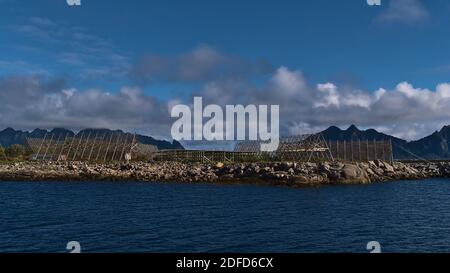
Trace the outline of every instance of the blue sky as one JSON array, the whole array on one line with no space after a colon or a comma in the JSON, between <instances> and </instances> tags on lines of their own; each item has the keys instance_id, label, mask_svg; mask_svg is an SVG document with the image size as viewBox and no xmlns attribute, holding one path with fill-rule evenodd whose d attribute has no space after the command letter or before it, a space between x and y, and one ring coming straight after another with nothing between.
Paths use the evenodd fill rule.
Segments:
<instances>
[{"instance_id":1,"label":"blue sky","mask_svg":"<svg viewBox=\"0 0 450 273\"><path fill-rule=\"evenodd\" d=\"M402 107L430 107L434 102L447 98L435 86L449 82L450 70L450 32L450 2L443 0L383 0L380 7L370 6L363 0L332 1L328 0L239 1L235 0L149 1L83 0L80 7L69 7L64 0L42 0L38 1L0 0L0 76L3 80L3 86L10 86L12 78L24 77L22 83L31 78L40 86L36 90L51 89L51 94L79 94L79 100L94 99L97 103L104 94L118 94L114 101L120 107L132 107L130 92L140 100L152 105L170 104L174 100L188 101L195 94L203 94L207 97L216 90L225 90L219 101L226 101L227 92L248 97L238 102L260 101L280 91L273 84L278 79L305 82L303 90L296 90L298 97L305 95L305 103L309 106L300 112L291 112L295 105L285 105L285 116L298 116L297 120L286 120L285 129L290 132L317 130L331 124L344 126L354 123L362 127L373 127L407 138L420 137L450 122L447 115L436 115L416 120L414 113L392 111L393 104ZM56 126L71 123L75 127L86 125L122 127L139 114L130 110L117 115L81 112L84 108L73 104L75 98L62 97L58 102L75 113L52 108L50 116L31 112L0 116L0 123L5 126L14 125L12 120L24 120L18 127ZM144 111L145 115L155 115L159 118L136 117L146 125L138 129L150 132L151 120L157 120L159 126L168 120L159 112L168 107L158 106L162 108ZM381 88L393 96L381 100L369 99ZM319 120L315 111L319 111L337 118ZM121 95L127 96L131 104L120 106ZM399 83L408 83L410 88L406 91L398 87ZM367 116L378 108L377 118L361 118ZM350 98L357 98L355 103L338 102ZM14 87L15 95L26 87ZM123 122L117 119L122 115L129 115ZM24 119L31 116L40 116L32 121ZM322 85L332 83L337 90ZM27 93L34 100L44 99ZM281 107L290 100L279 100ZM159 135L164 135L164 128L160 128ZM404 94L404 98L397 98L398 93ZM100 112L105 106L96 106ZM66 117L57 120L54 115ZM386 124L386 117L393 123ZM130 128L140 127L131 123Z\"/></svg>"},{"instance_id":2,"label":"blue sky","mask_svg":"<svg viewBox=\"0 0 450 273\"><path fill-rule=\"evenodd\" d=\"M105 40L115 47L118 53L134 60L147 53L169 55L187 51L199 45L208 45L228 53L256 60L261 59L277 66L283 65L304 71L312 81L319 82L332 80L347 81L372 89L397 84L399 80L409 80L421 86L433 86L448 78L448 73L440 73L450 62L447 52L450 45L450 39L444 39L448 35L450 3L444 0L427 1L426 8L435 15L431 18L410 23L382 24L375 19L386 7L369 7L364 0L331 1L327 0L309 1L253 1L205 1L201 0L187 1L154 1L84 0L81 7L70 7L62 0L22 1L4 0L1 19L1 26L27 24L27 18L34 17L46 18L58 24L82 28L89 34ZM60 51L65 50L39 39L30 39L7 30L1 38L1 52L9 52L2 57L14 60L26 60L59 73L70 73L71 67L61 66L54 60L49 62L44 56L20 50L17 46L24 46ZM388 0L381 4L388 5Z\"/></svg>"}]
</instances>

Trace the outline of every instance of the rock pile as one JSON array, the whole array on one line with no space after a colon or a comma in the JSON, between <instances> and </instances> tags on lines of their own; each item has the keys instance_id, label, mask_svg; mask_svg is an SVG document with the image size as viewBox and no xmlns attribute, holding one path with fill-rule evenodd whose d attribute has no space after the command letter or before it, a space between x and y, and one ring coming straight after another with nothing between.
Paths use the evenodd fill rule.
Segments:
<instances>
[{"instance_id":1,"label":"rock pile","mask_svg":"<svg viewBox=\"0 0 450 273\"><path fill-rule=\"evenodd\" d=\"M450 177L450 163L412 163L408 164L397 162L391 164L380 161L373 161L366 163L342 163L338 162L328 163L242 163L226 164L222 163L214 164L191 164L171 162L117 164L91 164L80 162L26 162L0 165L0 181L35 181L44 180L65 181L69 180L82 181L88 180L105 181L151 181L163 182L167 181L174 182L206 182L245 183L254 182L271 184L295 186L335 184L365 184L393 180L418 179L437 177Z\"/></svg>"}]
</instances>

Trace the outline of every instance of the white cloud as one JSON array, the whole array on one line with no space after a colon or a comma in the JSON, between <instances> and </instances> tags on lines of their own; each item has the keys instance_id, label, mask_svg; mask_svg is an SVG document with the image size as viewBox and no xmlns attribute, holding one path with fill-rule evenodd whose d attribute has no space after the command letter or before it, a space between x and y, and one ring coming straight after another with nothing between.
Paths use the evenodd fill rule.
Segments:
<instances>
[{"instance_id":1,"label":"white cloud","mask_svg":"<svg viewBox=\"0 0 450 273\"><path fill-rule=\"evenodd\" d=\"M82 91L72 88L66 88L65 83L59 80L50 80L35 76L16 77L0 78L0 100L2 104L0 111L0 123L2 127L12 127L20 129L48 128L61 127L76 129L88 127L137 130L141 132L150 132L155 135L168 135L170 121L168 109L165 103L145 94L138 88L125 87L114 94L103 90L93 89Z\"/></svg>"},{"instance_id":2,"label":"white cloud","mask_svg":"<svg viewBox=\"0 0 450 273\"><path fill-rule=\"evenodd\" d=\"M284 95L294 95L301 90L305 88L306 85L303 76L301 72L297 71L291 71L285 67L280 67L276 72L272 79L275 86L277 86L279 91L283 92Z\"/></svg>"},{"instance_id":3,"label":"white cloud","mask_svg":"<svg viewBox=\"0 0 450 273\"><path fill-rule=\"evenodd\" d=\"M284 67L277 70L265 84L259 87L227 82L216 82L208 84L198 95L204 96L205 103L234 104L280 104L282 130L285 134L317 132L330 125L345 126L352 124L365 128L381 128L385 132L409 139L413 139L425 136L445 125L450 123L450 83L443 83L437 86L435 90L417 88L407 82L400 83L392 89L382 88L372 91L353 88L341 88L333 83L327 83L310 86L300 71L293 71Z\"/></svg>"},{"instance_id":4,"label":"white cloud","mask_svg":"<svg viewBox=\"0 0 450 273\"><path fill-rule=\"evenodd\" d=\"M331 83L327 83L325 84L318 84L317 87L318 91L324 94L323 99L315 103L315 107L328 107L332 106L339 107L340 105L340 99L337 91L337 87L333 84Z\"/></svg>"},{"instance_id":5,"label":"white cloud","mask_svg":"<svg viewBox=\"0 0 450 273\"><path fill-rule=\"evenodd\" d=\"M450 97L450 84L439 84L437 87L437 92L439 97L446 99L449 99Z\"/></svg>"},{"instance_id":6,"label":"white cloud","mask_svg":"<svg viewBox=\"0 0 450 273\"><path fill-rule=\"evenodd\" d=\"M230 80L208 82L195 94L203 97L204 104L217 104L223 106L227 104L258 104L280 105L281 130L283 134L296 134L317 132L331 125L344 126L355 124L363 128L375 128L396 136L411 139L422 137L450 123L450 83L439 84L434 90L418 88L407 82L403 82L392 88L382 88L373 91L339 86L333 83L310 85L301 72L283 67L274 72L265 82L254 85L246 81ZM66 86L65 81L58 79L51 80L36 76L17 76L0 78L0 100L2 104L0 111L0 127L10 126L23 129L61 127L79 128L86 127L104 127L137 130L159 136L169 137L172 120L169 115L171 106L179 103L192 104L191 100L184 97L172 97L170 101L164 102L143 93L140 88L124 87L115 92L97 89L80 90Z\"/></svg>"},{"instance_id":7,"label":"white cloud","mask_svg":"<svg viewBox=\"0 0 450 273\"><path fill-rule=\"evenodd\" d=\"M376 23L391 24L397 23L404 24L411 24L423 22L427 20L430 16L429 12L425 7L420 0L390 0L388 5L375 19Z\"/></svg>"}]
</instances>

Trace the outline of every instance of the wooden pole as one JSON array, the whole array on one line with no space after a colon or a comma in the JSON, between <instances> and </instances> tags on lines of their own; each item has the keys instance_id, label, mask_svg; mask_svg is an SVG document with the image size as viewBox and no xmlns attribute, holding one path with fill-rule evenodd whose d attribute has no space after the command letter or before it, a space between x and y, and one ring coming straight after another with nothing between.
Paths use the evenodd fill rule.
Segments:
<instances>
[{"instance_id":1,"label":"wooden pole","mask_svg":"<svg viewBox=\"0 0 450 273\"><path fill-rule=\"evenodd\" d=\"M362 158L361 142L361 141L360 137L359 139L358 137L358 146L359 160L361 162L363 161Z\"/></svg>"},{"instance_id":2,"label":"wooden pole","mask_svg":"<svg viewBox=\"0 0 450 273\"><path fill-rule=\"evenodd\" d=\"M54 136L52 133L52 136L49 142L49 144L46 149L43 159L45 161L46 156L48 152L50 146L52 142Z\"/></svg>"},{"instance_id":3,"label":"wooden pole","mask_svg":"<svg viewBox=\"0 0 450 273\"><path fill-rule=\"evenodd\" d=\"M336 143L336 156L340 159L342 160L343 158L339 152L339 140L337 140Z\"/></svg>"},{"instance_id":4,"label":"wooden pole","mask_svg":"<svg viewBox=\"0 0 450 273\"><path fill-rule=\"evenodd\" d=\"M366 147L367 158L367 162L371 161L370 160L369 147L369 141L367 138L366 142L367 146Z\"/></svg>"},{"instance_id":5,"label":"wooden pole","mask_svg":"<svg viewBox=\"0 0 450 273\"><path fill-rule=\"evenodd\" d=\"M53 162L54 158L54 157L57 153L58 148L57 148L59 143L61 139L61 135L58 135L57 143L55 144L55 148L53 150L51 159Z\"/></svg>"},{"instance_id":6,"label":"wooden pole","mask_svg":"<svg viewBox=\"0 0 450 273\"><path fill-rule=\"evenodd\" d=\"M390 152L391 164L394 164L394 160L393 147L393 143L391 138L389 142L390 144Z\"/></svg>"},{"instance_id":7,"label":"wooden pole","mask_svg":"<svg viewBox=\"0 0 450 273\"><path fill-rule=\"evenodd\" d=\"M76 139L76 135L74 133L74 137L73 135L72 140L69 146L69 149L67 155L67 159L70 160L70 153L72 149L74 143Z\"/></svg>"},{"instance_id":8,"label":"wooden pole","mask_svg":"<svg viewBox=\"0 0 450 273\"><path fill-rule=\"evenodd\" d=\"M96 161L98 161L100 156L101 150L106 139L107 133L104 134L99 146L96 158Z\"/></svg>"},{"instance_id":9,"label":"wooden pole","mask_svg":"<svg viewBox=\"0 0 450 273\"><path fill-rule=\"evenodd\" d=\"M378 159L377 150L377 144L375 138L374 140L374 150L375 156L374 157L376 161Z\"/></svg>"},{"instance_id":10,"label":"wooden pole","mask_svg":"<svg viewBox=\"0 0 450 273\"><path fill-rule=\"evenodd\" d=\"M79 149L82 143L84 136L84 130L81 135L80 140L78 143L76 150L74 154L73 161L75 161L76 157L78 154Z\"/></svg>"},{"instance_id":11,"label":"wooden pole","mask_svg":"<svg viewBox=\"0 0 450 273\"><path fill-rule=\"evenodd\" d=\"M119 134L116 139L115 145L112 157L112 160L110 161L114 161L115 156L117 151L117 146L120 145L120 141L122 137L122 136L123 135Z\"/></svg>"},{"instance_id":12,"label":"wooden pole","mask_svg":"<svg viewBox=\"0 0 450 273\"><path fill-rule=\"evenodd\" d=\"M107 158L107 154L108 154L111 142L113 138L114 133L112 131L111 136L109 140L107 148L105 152L104 159L103 161L106 162Z\"/></svg>"},{"instance_id":13,"label":"wooden pole","mask_svg":"<svg viewBox=\"0 0 450 273\"><path fill-rule=\"evenodd\" d=\"M40 152L45 141L47 136L47 132L46 132L39 148L36 155L36 159L38 159Z\"/></svg>"},{"instance_id":14,"label":"wooden pole","mask_svg":"<svg viewBox=\"0 0 450 273\"><path fill-rule=\"evenodd\" d=\"M354 142L352 139L350 143L351 151L351 162L354 162L354 146L353 148L354 144Z\"/></svg>"},{"instance_id":15,"label":"wooden pole","mask_svg":"<svg viewBox=\"0 0 450 273\"><path fill-rule=\"evenodd\" d=\"M94 147L95 147L97 143L98 137L99 132L97 131L93 142L91 148L88 159L88 161L90 161L93 153Z\"/></svg>"},{"instance_id":16,"label":"wooden pole","mask_svg":"<svg viewBox=\"0 0 450 273\"><path fill-rule=\"evenodd\" d=\"M84 157L84 155L87 147L90 141L90 137L92 133L91 131L90 131L86 140L86 144L84 146L81 156L81 161Z\"/></svg>"},{"instance_id":17,"label":"wooden pole","mask_svg":"<svg viewBox=\"0 0 450 273\"><path fill-rule=\"evenodd\" d=\"M68 133L66 133L63 144L62 145L60 152L58 156L57 160L58 162L61 158L64 148L65 144L67 140Z\"/></svg>"},{"instance_id":18,"label":"wooden pole","mask_svg":"<svg viewBox=\"0 0 450 273\"><path fill-rule=\"evenodd\" d=\"M347 144L346 140L344 140L344 141L344 161L347 161L347 150L346 152L347 148L346 146Z\"/></svg>"},{"instance_id":19,"label":"wooden pole","mask_svg":"<svg viewBox=\"0 0 450 273\"><path fill-rule=\"evenodd\" d=\"M136 140L136 133L134 133L132 141L130 147L130 155L132 155L132 152L135 140Z\"/></svg>"},{"instance_id":20,"label":"wooden pole","mask_svg":"<svg viewBox=\"0 0 450 273\"><path fill-rule=\"evenodd\" d=\"M119 160L120 161L124 159L124 155L126 147L130 137L127 133L125 136L125 139L122 144L122 149Z\"/></svg>"}]
</instances>

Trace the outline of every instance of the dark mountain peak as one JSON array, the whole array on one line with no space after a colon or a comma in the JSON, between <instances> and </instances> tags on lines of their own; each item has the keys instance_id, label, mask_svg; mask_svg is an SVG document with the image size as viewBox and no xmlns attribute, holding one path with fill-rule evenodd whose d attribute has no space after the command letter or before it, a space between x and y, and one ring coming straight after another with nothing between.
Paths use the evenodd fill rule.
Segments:
<instances>
[{"instance_id":1,"label":"dark mountain peak","mask_svg":"<svg viewBox=\"0 0 450 273\"><path fill-rule=\"evenodd\" d=\"M86 137L90 135L91 137L100 136L100 137L105 135L116 134L118 135L123 134L128 134L130 133L126 133L121 130L114 130L102 128L98 129L92 128L88 128L86 129L81 130L75 135L79 136L84 135L82 136Z\"/></svg>"},{"instance_id":2,"label":"dark mountain peak","mask_svg":"<svg viewBox=\"0 0 450 273\"><path fill-rule=\"evenodd\" d=\"M356 125L352 125L346 130L349 132L361 132Z\"/></svg>"},{"instance_id":3,"label":"dark mountain peak","mask_svg":"<svg viewBox=\"0 0 450 273\"><path fill-rule=\"evenodd\" d=\"M49 132L52 134L68 133L73 133L73 132L67 129L63 128L55 128Z\"/></svg>"},{"instance_id":4,"label":"dark mountain peak","mask_svg":"<svg viewBox=\"0 0 450 273\"><path fill-rule=\"evenodd\" d=\"M36 134L45 133L48 131L43 129L37 128L35 129L30 133L32 134Z\"/></svg>"},{"instance_id":5,"label":"dark mountain peak","mask_svg":"<svg viewBox=\"0 0 450 273\"><path fill-rule=\"evenodd\" d=\"M334 126L330 126L327 130L339 131L342 130L338 127L333 125Z\"/></svg>"},{"instance_id":6,"label":"dark mountain peak","mask_svg":"<svg viewBox=\"0 0 450 273\"><path fill-rule=\"evenodd\" d=\"M450 125L446 125L448 126L444 126L439 132L441 134L446 136L450 136Z\"/></svg>"},{"instance_id":7,"label":"dark mountain peak","mask_svg":"<svg viewBox=\"0 0 450 273\"><path fill-rule=\"evenodd\" d=\"M353 125L344 131L334 126L330 127L321 133L327 141L354 141L358 140L365 141L391 141L395 159L416 159L420 158L433 159L450 159L450 126L446 126L430 135L419 140L409 142L390 135L379 132L374 129L370 129L362 131Z\"/></svg>"},{"instance_id":8,"label":"dark mountain peak","mask_svg":"<svg viewBox=\"0 0 450 273\"><path fill-rule=\"evenodd\" d=\"M6 128L6 129L0 132L0 145L4 147L8 147L14 144L22 144L26 138L28 133L28 132L17 131L12 128Z\"/></svg>"},{"instance_id":9,"label":"dark mountain peak","mask_svg":"<svg viewBox=\"0 0 450 273\"><path fill-rule=\"evenodd\" d=\"M360 130L356 125L352 125L346 130L342 130L334 126L330 127L326 130L322 132L322 134L326 140L333 141L373 141L392 140L395 146L399 146L404 147L407 143L407 141L400 139L396 138L396 137L384 134L374 129Z\"/></svg>"},{"instance_id":10,"label":"dark mountain peak","mask_svg":"<svg viewBox=\"0 0 450 273\"><path fill-rule=\"evenodd\" d=\"M322 132L322 133L333 134L339 134L354 133L358 133L363 132L355 125L351 125L351 126L346 129L347 130L342 130L342 129L336 126L331 126Z\"/></svg>"},{"instance_id":11,"label":"dark mountain peak","mask_svg":"<svg viewBox=\"0 0 450 273\"><path fill-rule=\"evenodd\" d=\"M373 129L369 129L365 131L366 133L373 134L379 134L379 132L377 130Z\"/></svg>"},{"instance_id":12,"label":"dark mountain peak","mask_svg":"<svg viewBox=\"0 0 450 273\"><path fill-rule=\"evenodd\" d=\"M49 131L45 130L42 129L37 128L33 130L29 135L29 137L34 138L43 138L48 132Z\"/></svg>"},{"instance_id":13,"label":"dark mountain peak","mask_svg":"<svg viewBox=\"0 0 450 273\"><path fill-rule=\"evenodd\" d=\"M330 126L330 127L323 131L322 133L341 133L342 131L341 129L336 126Z\"/></svg>"},{"instance_id":14,"label":"dark mountain peak","mask_svg":"<svg viewBox=\"0 0 450 273\"><path fill-rule=\"evenodd\" d=\"M52 132L67 132L70 130L63 128L54 128L54 129L50 131Z\"/></svg>"},{"instance_id":15,"label":"dark mountain peak","mask_svg":"<svg viewBox=\"0 0 450 273\"><path fill-rule=\"evenodd\" d=\"M184 149L182 145L177 141L172 142L161 140L157 140L152 137L131 133L125 132L121 130L99 129L83 129L76 134L72 131L64 128L56 128L50 131L37 128L30 133L28 132L17 131L12 128L8 128L0 132L0 144L4 147L8 147L15 144L27 145L27 138L45 138L43 137L51 138L55 140L62 140L66 137L72 137L76 135L78 137L83 136L83 138L88 138L86 137L94 138L110 137L112 134L114 138L120 137L118 139L135 136L137 141L143 144L155 145L159 150L168 149Z\"/></svg>"},{"instance_id":16,"label":"dark mountain peak","mask_svg":"<svg viewBox=\"0 0 450 273\"><path fill-rule=\"evenodd\" d=\"M64 128L55 128L49 132L49 134L52 138L63 139L69 137L73 137L75 134L71 131Z\"/></svg>"},{"instance_id":17,"label":"dark mountain peak","mask_svg":"<svg viewBox=\"0 0 450 273\"><path fill-rule=\"evenodd\" d=\"M17 131L10 127L7 128L0 132L0 133L5 134L14 134L19 132L21 131Z\"/></svg>"},{"instance_id":18,"label":"dark mountain peak","mask_svg":"<svg viewBox=\"0 0 450 273\"><path fill-rule=\"evenodd\" d=\"M436 131L432 133L432 134L420 139L415 141L411 141L411 143L422 143L422 144L427 142L427 143L431 142L440 141L443 137L440 131Z\"/></svg>"},{"instance_id":19,"label":"dark mountain peak","mask_svg":"<svg viewBox=\"0 0 450 273\"><path fill-rule=\"evenodd\" d=\"M379 140L391 138L395 138L392 136L390 136L380 132L374 129L369 129L364 132L367 137L368 140Z\"/></svg>"},{"instance_id":20,"label":"dark mountain peak","mask_svg":"<svg viewBox=\"0 0 450 273\"><path fill-rule=\"evenodd\" d=\"M168 141L161 140L157 140L152 137L133 133L125 132L119 129L118 130L104 129L94 129L84 129L78 132L77 136L89 137L91 138L100 137L108 137L113 136L113 138L119 137L119 139L128 137L129 138L135 137L137 141L143 144L147 144L156 146L159 150L174 149L184 149L182 145L178 142L174 142L172 143Z\"/></svg>"}]
</instances>

